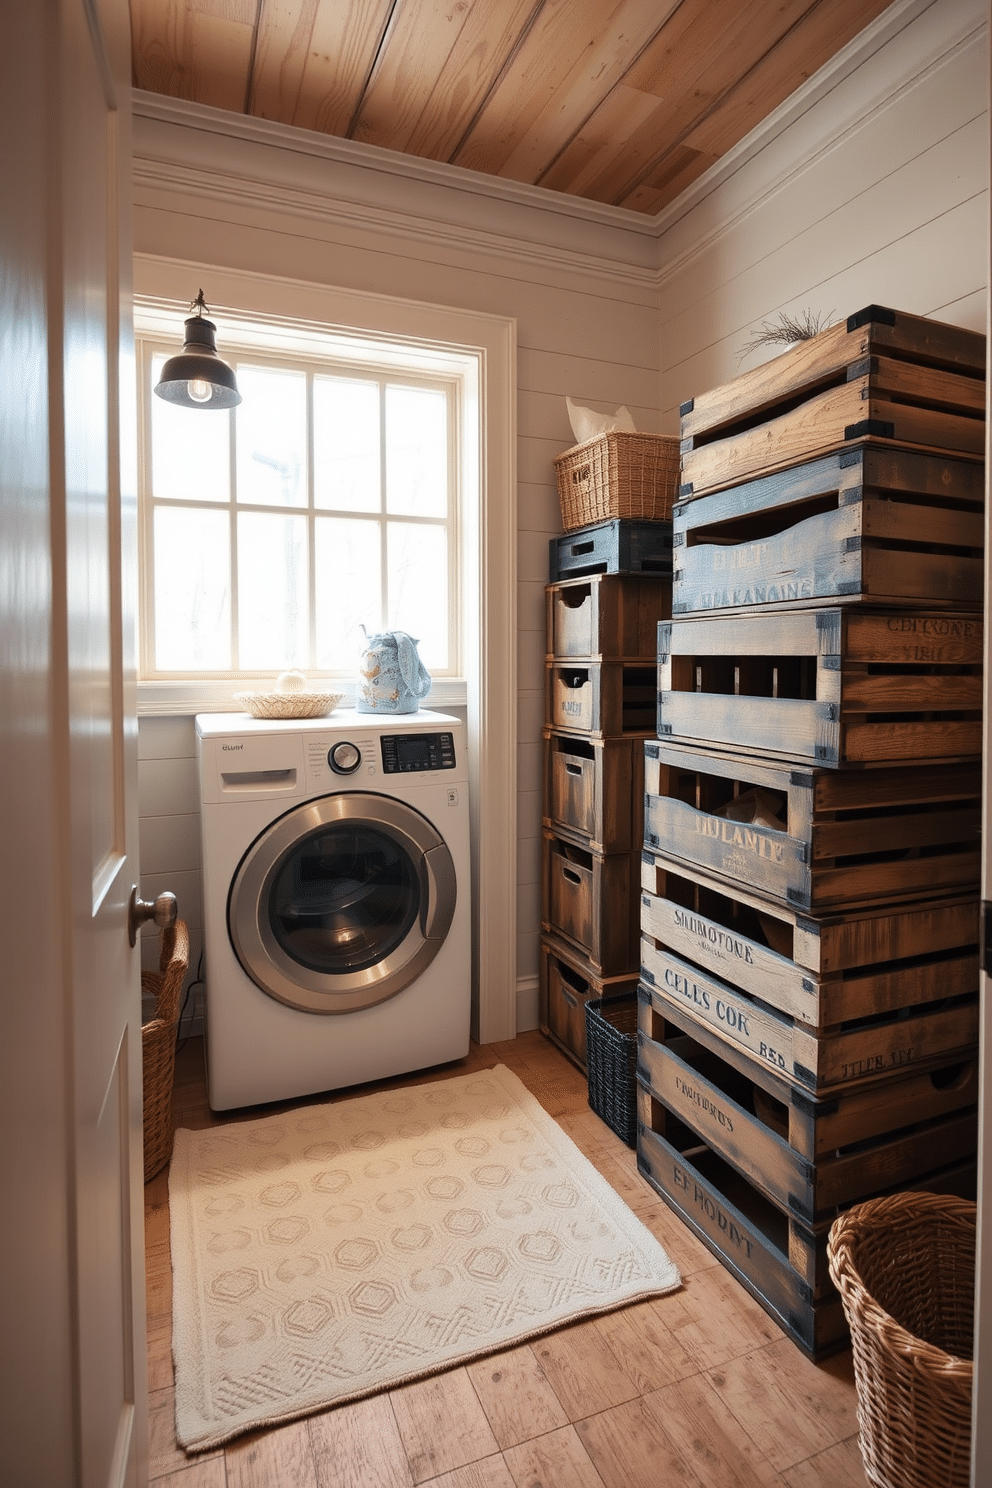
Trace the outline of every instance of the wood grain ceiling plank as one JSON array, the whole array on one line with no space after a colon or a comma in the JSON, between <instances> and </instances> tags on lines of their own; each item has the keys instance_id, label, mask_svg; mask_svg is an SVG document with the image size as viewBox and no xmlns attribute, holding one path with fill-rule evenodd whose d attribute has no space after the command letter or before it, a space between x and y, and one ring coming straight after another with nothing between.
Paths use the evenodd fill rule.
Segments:
<instances>
[{"instance_id":1,"label":"wood grain ceiling plank","mask_svg":"<svg viewBox=\"0 0 992 1488\"><path fill-rule=\"evenodd\" d=\"M666 153L681 146L693 128L715 108L721 99L809 10L811 0L782 0L772 8L762 0L687 0L673 16L673 23L627 75L626 84L658 98L658 106L643 125L623 143L612 162L583 190L586 197L614 204L624 203L653 171L664 166ZM737 141L728 138L725 149Z\"/></svg>"},{"instance_id":2,"label":"wood grain ceiling plank","mask_svg":"<svg viewBox=\"0 0 992 1488\"><path fill-rule=\"evenodd\" d=\"M404 0L376 71L351 130L355 140L417 155L433 155L430 142L448 133L458 140L482 97L493 70L498 71L534 7L534 0L477 0L476 5L460 0Z\"/></svg>"},{"instance_id":3,"label":"wood grain ceiling plank","mask_svg":"<svg viewBox=\"0 0 992 1488\"><path fill-rule=\"evenodd\" d=\"M693 128L685 132L681 145L664 157L620 203L628 209L656 213L673 200L699 175L732 147L887 7L887 0L822 0L736 84L729 88L711 111ZM684 151L689 150L695 165L686 171Z\"/></svg>"},{"instance_id":4,"label":"wood grain ceiling plank","mask_svg":"<svg viewBox=\"0 0 992 1488\"><path fill-rule=\"evenodd\" d=\"M247 112L257 117L286 121L294 117L317 12L318 0L262 0Z\"/></svg>"},{"instance_id":5,"label":"wood grain ceiling plank","mask_svg":"<svg viewBox=\"0 0 992 1488\"><path fill-rule=\"evenodd\" d=\"M599 107L609 99L612 92L639 57L650 47L681 0L624 0L602 24L594 45L586 49L550 96L520 142L501 167L501 176L531 182L538 182Z\"/></svg>"},{"instance_id":6,"label":"wood grain ceiling plank","mask_svg":"<svg viewBox=\"0 0 992 1488\"><path fill-rule=\"evenodd\" d=\"M470 130L451 159L454 164L500 176L506 164L530 131L549 99L595 47L604 27L603 0L545 0L527 35ZM613 4L610 16L623 7Z\"/></svg>"},{"instance_id":7,"label":"wood grain ceiling plank","mask_svg":"<svg viewBox=\"0 0 992 1488\"><path fill-rule=\"evenodd\" d=\"M767 115L888 7L892 0L821 0L821 4L812 9L801 26L790 32L727 92L718 109L686 136L688 142L704 150L725 150L721 142L729 134L741 130L742 122L749 119L739 138L756 122Z\"/></svg>"},{"instance_id":8,"label":"wood grain ceiling plank","mask_svg":"<svg viewBox=\"0 0 992 1488\"><path fill-rule=\"evenodd\" d=\"M242 113L245 107L259 0L131 0L133 72L136 87Z\"/></svg>"},{"instance_id":9,"label":"wood grain ceiling plank","mask_svg":"<svg viewBox=\"0 0 992 1488\"><path fill-rule=\"evenodd\" d=\"M491 0L489 4L475 5L437 80L435 89L405 147L418 155L440 160L450 160L518 49L543 6L543 0L511 0L498 4Z\"/></svg>"},{"instance_id":10,"label":"wood grain ceiling plank","mask_svg":"<svg viewBox=\"0 0 992 1488\"><path fill-rule=\"evenodd\" d=\"M622 150L626 140L644 125L658 107L658 100L653 96L629 88L622 82L615 86L583 127L573 136L551 168L542 176L541 185L549 189L564 191L582 197L589 182L599 177Z\"/></svg>"},{"instance_id":11,"label":"wood grain ceiling plank","mask_svg":"<svg viewBox=\"0 0 992 1488\"><path fill-rule=\"evenodd\" d=\"M318 0L317 11L303 68L293 113L284 122L332 135L346 136L359 104L395 8L396 0Z\"/></svg>"}]
</instances>

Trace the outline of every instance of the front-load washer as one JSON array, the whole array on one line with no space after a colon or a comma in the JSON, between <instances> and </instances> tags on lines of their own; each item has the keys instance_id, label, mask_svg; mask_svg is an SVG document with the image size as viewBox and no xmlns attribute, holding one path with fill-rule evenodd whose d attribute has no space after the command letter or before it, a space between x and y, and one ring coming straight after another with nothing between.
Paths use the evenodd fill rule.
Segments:
<instances>
[{"instance_id":1,"label":"front-load washer","mask_svg":"<svg viewBox=\"0 0 992 1488\"><path fill-rule=\"evenodd\" d=\"M382 716L339 709L324 719L262 721L240 713L196 716L202 831L207 1079L209 1103L216 1110L267 1103L375 1080L462 1058L469 1050L471 956L469 808L464 729L461 720L431 711Z\"/></svg>"}]
</instances>

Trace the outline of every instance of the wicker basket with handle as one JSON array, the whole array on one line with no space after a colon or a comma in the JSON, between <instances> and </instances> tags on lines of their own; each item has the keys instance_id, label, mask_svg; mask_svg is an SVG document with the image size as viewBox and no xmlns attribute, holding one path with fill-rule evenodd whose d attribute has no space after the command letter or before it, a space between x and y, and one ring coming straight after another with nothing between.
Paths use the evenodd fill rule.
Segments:
<instances>
[{"instance_id":1,"label":"wicker basket with handle","mask_svg":"<svg viewBox=\"0 0 992 1488\"><path fill-rule=\"evenodd\" d=\"M669 520L678 488L680 465L680 445L678 437L617 431L596 436L564 452L554 460L563 527L567 531L610 519Z\"/></svg>"},{"instance_id":2,"label":"wicker basket with handle","mask_svg":"<svg viewBox=\"0 0 992 1488\"><path fill-rule=\"evenodd\" d=\"M142 972L142 990L155 996L154 1018L142 1026L144 1137L144 1182L148 1182L169 1162L172 1148L172 1119L171 1102L173 1085L176 1039L181 997L189 961L189 937L186 923L178 919L173 926L163 929L160 936L159 972Z\"/></svg>"},{"instance_id":3,"label":"wicker basket with handle","mask_svg":"<svg viewBox=\"0 0 992 1488\"><path fill-rule=\"evenodd\" d=\"M877 1488L968 1488L970 1468L976 1221L976 1203L953 1196L910 1192L864 1201L833 1221L827 1243L830 1276L838 1288L852 1336L861 1449L867 1480Z\"/></svg>"}]
</instances>

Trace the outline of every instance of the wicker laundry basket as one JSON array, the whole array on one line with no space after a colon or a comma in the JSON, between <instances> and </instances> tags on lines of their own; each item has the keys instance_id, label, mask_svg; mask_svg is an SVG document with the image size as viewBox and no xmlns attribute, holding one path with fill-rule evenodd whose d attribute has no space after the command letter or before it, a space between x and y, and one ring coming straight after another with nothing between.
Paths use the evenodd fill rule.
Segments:
<instances>
[{"instance_id":1,"label":"wicker laundry basket","mask_svg":"<svg viewBox=\"0 0 992 1488\"><path fill-rule=\"evenodd\" d=\"M670 520L679 482L680 464L680 441L674 436L616 432L599 435L572 448L554 459L563 529L568 531L610 519Z\"/></svg>"},{"instance_id":2,"label":"wicker laundry basket","mask_svg":"<svg viewBox=\"0 0 992 1488\"><path fill-rule=\"evenodd\" d=\"M908 1192L862 1202L833 1222L828 1239L829 1271L840 1293L852 1336L861 1448L867 1480L878 1488L969 1488L970 1466L976 1204L953 1196Z\"/></svg>"},{"instance_id":3,"label":"wicker laundry basket","mask_svg":"<svg viewBox=\"0 0 992 1488\"><path fill-rule=\"evenodd\" d=\"M630 1148L636 1145L637 1119L637 1094L636 1075L638 999L635 991L591 1000L585 1004L588 1095L589 1106Z\"/></svg>"},{"instance_id":4,"label":"wicker laundry basket","mask_svg":"<svg viewBox=\"0 0 992 1488\"><path fill-rule=\"evenodd\" d=\"M142 1026L143 1062L144 1143L144 1179L146 1183L165 1167L172 1154L172 1113L171 1109L177 1029L181 998L189 961L189 937L186 923L178 919L174 926L161 930L159 972L142 972L142 990L155 996L154 1018Z\"/></svg>"}]
</instances>

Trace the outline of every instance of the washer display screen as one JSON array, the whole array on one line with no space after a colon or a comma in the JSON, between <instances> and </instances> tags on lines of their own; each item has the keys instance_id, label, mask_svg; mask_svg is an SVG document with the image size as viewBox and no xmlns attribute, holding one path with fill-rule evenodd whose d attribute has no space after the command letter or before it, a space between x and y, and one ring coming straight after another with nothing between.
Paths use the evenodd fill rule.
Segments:
<instances>
[{"instance_id":1,"label":"washer display screen","mask_svg":"<svg viewBox=\"0 0 992 1488\"><path fill-rule=\"evenodd\" d=\"M371 827L344 823L325 826L297 843L277 867L270 882L268 909L270 926L275 939L292 960L311 970L332 974L365 969L380 962L404 940L420 911L421 891L417 873L410 855L396 839Z\"/></svg>"}]
</instances>

